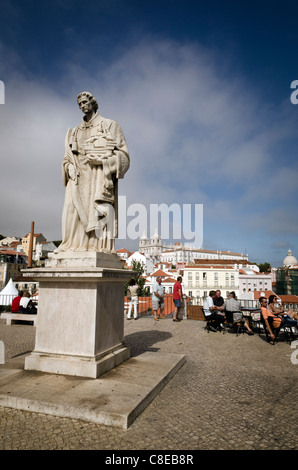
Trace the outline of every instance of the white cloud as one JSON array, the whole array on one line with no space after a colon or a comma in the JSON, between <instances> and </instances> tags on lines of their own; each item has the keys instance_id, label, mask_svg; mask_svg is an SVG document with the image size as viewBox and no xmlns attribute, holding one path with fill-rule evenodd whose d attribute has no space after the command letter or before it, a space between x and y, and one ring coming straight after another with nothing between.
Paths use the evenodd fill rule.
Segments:
<instances>
[{"instance_id":1,"label":"white cloud","mask_svg":"<svg viewBox=\"0 0 298 470\"><path fill-rule=\"evenodd\" d=\"M249 220L260 221L265 208L277 198L275 188L285 187L281 196L285 206L281 212L285 226L291 222L292 215L287 212L287 198L298 194L295 184L297 172L273 159L272 149L284 139L295 137L290 113L282 105L280 110L271 108L254 95L252 86L238 75L224 73L224 79L215 54L191 44L182 46L168 41L156 41L152 40L137 45L108 65L94 59L92 75L70 61L65 64L65 74L52 84L33 79L25 79L21 72L12 74L6 85L7 96L6 104L0 107L0 143L2 178L0 188L2 221L0 233L9 234L17 223L17 230L20 235L29 230L31 220L38 220L38 228L47 238L60 238L60 224L64 193L61 177L61 165L64 149L64 139L67 128L78 124L82 116L76 105L76 93L87 89L94 93L100 104L100 111L104 116L117 120L124 129L131 155L131 168L120 185L120 193L127 196L128 203L205 203L206 225L219 213L228 224L236 220L239 226L252 225L248 221L247 210L256 212ZM271 186L267 185L264 175L274 167L276 171L271 176ZM14 55L13 64L19 62ZM220 231L217 236L218 244L221 236Z\"/></svg>"}]
</instances>

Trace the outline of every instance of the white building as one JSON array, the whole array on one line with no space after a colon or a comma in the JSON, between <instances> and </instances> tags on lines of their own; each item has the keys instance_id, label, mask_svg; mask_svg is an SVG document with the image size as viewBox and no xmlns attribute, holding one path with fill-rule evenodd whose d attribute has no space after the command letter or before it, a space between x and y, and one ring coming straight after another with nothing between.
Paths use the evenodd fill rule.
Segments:
<instances>
[{"instance_id":1,"label":"white building","mask_svg":"<svg viewBox=\"0 0 298 470\"><path fill-rule=\"evenodd\" d=\"M167 245L162 243L161 237L159 236L157 228L150 242L145 233L143 235L139 242L139 251L147 255L152 256L161 261L169 262L175 265L178 264L189 263L197 259L211 259L218 260L216 259L233 260L241 260L244 262L248 261L248 255L244 254L227 251L211 250L198 249L190 246L186 246L178 242L174 244Z\"/></svg>"},{"instance_id":2,"label":"white building","mask_svg":"<svg viewBox=\"0 0 298 470\"><path fill-rule=\"evenodd\" d=\"M297 259L292 255L292 252L289 248L288 253L288 255L284 258L283 262L283 266L286 267L293 267L298 265Z\"/></svg>"},{"instance_id":3,"label":"white building","mask_svg":"<svg viewBox=\"0 0 298 470\"><path fill-rule=\"evenodd\" d=\"M257 268L253 266L249 268L243 268L243 267L239 269L239 296L242 297L245 293L253 291L272 291L272 273L260 273L258 269L254 269Z\"/></svg>"},{"instance_id":4,"label":"white building","mask_svg":"<svg viewBox=\"0 0 298 470\"><path fill-rule=\"evenodd\" d=\"M0 240L0 246L11 246L12 243L17 244L15 243L20 243L21 238L11 237L6 237Z\"/></svg>"},{"instance_id":5,"label":"white building","mask_svg":"<svg viewBox=\"0 0 298 470\"><path fill-rule=\"evenodd\" d=\"M33 258L35 261L39 261L42 257L43 258L47 257L48 254L54 252L54 251L57 247L56 246L53 242L49 242L45 241L47 242L37 242L36 245L35 251L33 257Z\"/></svg>"},{"instance_id":6,"label":"white building","mask_svg":"<svg viewBox=\"0 0 298 470\"><path fill-rule=\"evenodd\" d=\"M230 291L234 291L237 297L239 296L239 268L237 264L227 262L222 264L200 263L194 263L185 266L184 271L183 284L184 282L184 293L188 296L192 298L192 304L202 305L211 290L221 290L221 294L224 299L226 299Z\"/></svg>"},{"instance_id":7,"label":"white building","mask_svg":"<svg viewBox=\"0 0 298 470\"><path fill-rule=\"evenodd\" d=\"M178 277L174 277L172 272L172 275L160 269L158 269L146 277L145 287L147 287L152 295L153 290L153 287L156 281L157 277L161 277L162 281L162 285L164 289L164 293L167 294L172 294L174 285Z\"/></svg>"},{"instance_id":8,"label":"white building","mask_svg":"<svg viewBox=\"0 0 298 470\"><path fill-rule=\"evenodd\" d=\"M157 228L151 240L151 244L145 233L143 235L139 242L139 251L147 255L154 257L158 257L161 253L163 250L162 241L161 243L161 238L158 233Z\"/></svg>"},{"instance_id":9,"label":"white building","mask_svg":"<svg viewBox=\"0 0 298 470\"><path fill-rule=\"evenodd\" d=\"M116 251L116 253L120 258L122 260L127 261L128 257L132 255L132 252L129 251L125 248L121 248Z\"/></svg>"},{"instance_id":10,"label":"white building","mask_svg":"<svg viewBox=\"0 0 298 470\"><path fill-rule=\"evenodd\" d=\"M143 265L145 270L145 274L151 273L154 269L154 262L152 258L151 257L139 252L135 252L129 256L128 257L126 262L128 267L132 267L133 260L134 261L139 262Z\"/></svg>"}]
</instances>

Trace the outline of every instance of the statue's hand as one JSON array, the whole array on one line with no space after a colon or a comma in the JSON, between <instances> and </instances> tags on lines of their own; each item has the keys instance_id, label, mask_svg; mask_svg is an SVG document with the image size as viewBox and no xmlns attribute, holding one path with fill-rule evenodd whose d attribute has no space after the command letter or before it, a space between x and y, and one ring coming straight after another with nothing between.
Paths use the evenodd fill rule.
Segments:
<instances>
[{"instance_id":1,"label":"statue's hand","mask_svg":"<svg viewBox=\"0 0 298 470\"><path fill-rule=\"evenodd\" d=\"M75 168L73 164L69 164L68 168L68 172L69 176L72 180L75 180L76 177L76 173Z\"/></svg>"}]
</instances>

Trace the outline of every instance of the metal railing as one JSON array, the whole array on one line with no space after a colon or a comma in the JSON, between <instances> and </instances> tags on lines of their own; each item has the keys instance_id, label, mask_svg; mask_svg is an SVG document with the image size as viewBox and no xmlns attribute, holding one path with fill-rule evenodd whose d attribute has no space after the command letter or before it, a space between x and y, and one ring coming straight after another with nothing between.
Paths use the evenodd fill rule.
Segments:
<instances>
[{"instance_id":1,"label":"metal railing","mask_svg":"<svg viewBox=\"0 0 298 470\"><path fill-rule=\"evenodd\" d=\"M150 296L146 297L138 297L138 315L141 316L148 316L152 315L152 298L153 297ZM174 309L173 297L172 294L166 294L164 299L164 303L165 307L163 312L166 316L170 316L173 313ZM129 305L129 301L126 296L124 299L124 308L126 314L128 311Z\"/></svg>"}]
</instances>

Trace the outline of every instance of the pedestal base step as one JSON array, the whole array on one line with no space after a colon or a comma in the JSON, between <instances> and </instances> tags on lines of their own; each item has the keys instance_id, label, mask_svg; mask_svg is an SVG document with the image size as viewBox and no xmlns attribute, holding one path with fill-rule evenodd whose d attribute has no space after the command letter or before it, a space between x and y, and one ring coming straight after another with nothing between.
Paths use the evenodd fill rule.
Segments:
<instances>
[{"instance_id":1,"label":"pedestal base step","mask_svg":"<svg viewBox=\"0 0 298 470\"><path fill-rule=\"evenodd\" d=\"M130 352L127 347L123 347L104 355L100 360L89 360L72 356L53 354L45 354L34 351L25 360L25 370L33 370L50 373L93 378L97 378L130 358Z\"/></svg>"},{"instance_id":2,"label":"pedestal base step","mask_svg":"<svg viewBox=\"0 0 298 470\"><path fill-rule=\"evenodd\" d=\"M127 429L133 422L145 409L177 372L185 362L185 356L181 355L162 353L147 352L130 359L96 379L51 374L35 371L9 369L9 364L0 369L0 405L17 409L92 422Z\"/></svg>"}]
</instances>

